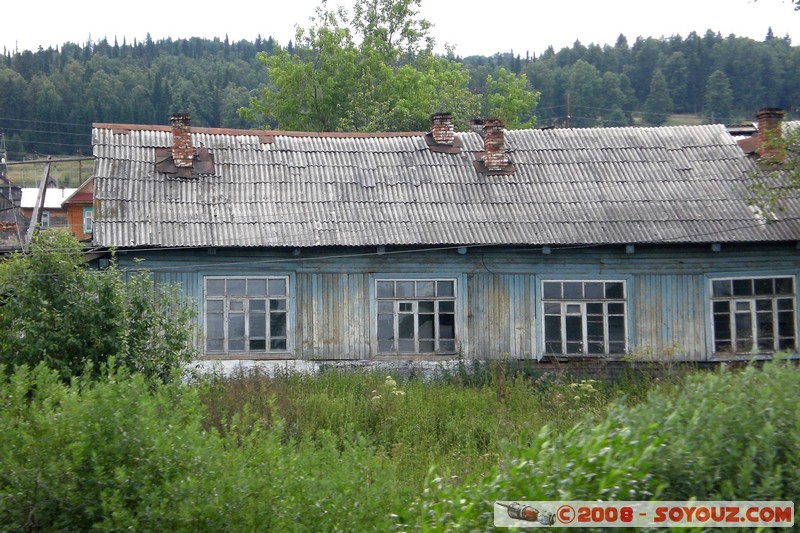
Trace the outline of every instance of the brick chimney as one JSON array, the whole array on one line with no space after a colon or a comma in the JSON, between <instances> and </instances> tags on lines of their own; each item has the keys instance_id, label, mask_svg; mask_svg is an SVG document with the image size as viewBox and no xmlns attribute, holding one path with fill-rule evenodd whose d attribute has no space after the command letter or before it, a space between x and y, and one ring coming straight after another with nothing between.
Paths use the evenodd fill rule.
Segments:
<instances>
[{"instance_id":1,"label":"brick chimney","mask_svg":"<svg viewBox=\"0 0 800 533\"><path fill-rule=\"evenodd\" d=\"M509 163L505 149L504 138L504 123L502 119L494 117L487 117L484 121L484 152L483 161L486 168L489 172L501 171L505 170Z\"/></svg>"},{"instance_id":2,"label":"brick chimney","mask_svg":"<svg viewBox=\"0 0 800 533\"><path fill-rule=\"evenodd\" d=\"M447 112L439 112L441 113L436 113L431 116L432 125L432 129L431 133L434 141L438 144L443 145L453 145L454 139L454 127L452 119L452 114Z\"/></svg>"},{"instance_id":3,"label":"brick chimney","mask_svg":"<svg viewBox=\"0 0 800 533\"><path fill-rule=\"evenodd\" d=\"M782 149L776 145L776 141L779 141L782 135L782 120L784 116L784 111L779 108L762 108L756 114L758 125L757 139L759 157L777 162L782 160L784 155Z\"/></svg>"},{"instance_id":4,"label":"brick chimney","mask_svg":"<svg viewBox=\"0 0 800 533\"><path fill-rule=\"evenodd\" d=\"M173 136L173 142L172 155L175 167L180 168L192 168L195 152L192 145L190 124L191 116L189 113L177 113L170 116L170 120Z\"/></svg>"}]
</instances>

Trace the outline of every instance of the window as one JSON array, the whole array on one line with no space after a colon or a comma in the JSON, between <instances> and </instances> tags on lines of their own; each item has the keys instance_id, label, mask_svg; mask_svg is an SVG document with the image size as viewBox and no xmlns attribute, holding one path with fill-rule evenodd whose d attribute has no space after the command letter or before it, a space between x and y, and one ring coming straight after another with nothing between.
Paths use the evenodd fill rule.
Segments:
<instances>
[{"instance_id":1,"label":"window","mask_svg":"<svg viewBox=\"0 0 800 533\"><path fill-rule=\"evenodd\" d=\"M542 281L542 299L543 303L545 354L595 355L624 354L627 348L626 303L625 283L621 281Z\"/></svg>"},{"instance_id":2,"label":"window","mask_svg":"<svg viewBox=\"0 0 800 533\"><path fill-rule=\"evenodd\" d=\"M205 277L205 316L206 352L233 352L256 353L281 352L287 351L287 337L288 277Z\"/></svg>"},{"instance_id":3,"label":"window","mask_svg":"<svg viewBox=\"0 0 800 533\"><path fill-rule=\"evenodd\" d=\"M49 211L42 211L41 216L40 228L46 228L50 227L50 215Z\"/></svg>"},{"instance_id":4,"label":"window","mask_svg":"<svg viewBox=\"0 0 800 533\"><path fill-rule=\"evenodd\" d=\"M88 234L93 232L93 207L83 207L83 232Z\"/></svg>"},{"instance_id":5,"label":"window","mask_svg":"<svg viewBox=\"0 0 800 533\"><path fill-rule=\"evenodd\" d=\"M736 353L769 352L794 349L796 345L795 318L795 289L794 276L779 277L716 279L711 281L712 297L714 353Z\"/></svg>"},{"instance_id":6,"label":"window","mask_svg":"<svg viewBox=\"0 0 800 533\"><path fill-rule=\"evenodd\" d=\"M408 353L421 354L450 354L456 351L455 317L456 281L451 279L431 279L427 280L376 280L377 334L378 352L386 354Z\"/></svg>"}]
</instances>

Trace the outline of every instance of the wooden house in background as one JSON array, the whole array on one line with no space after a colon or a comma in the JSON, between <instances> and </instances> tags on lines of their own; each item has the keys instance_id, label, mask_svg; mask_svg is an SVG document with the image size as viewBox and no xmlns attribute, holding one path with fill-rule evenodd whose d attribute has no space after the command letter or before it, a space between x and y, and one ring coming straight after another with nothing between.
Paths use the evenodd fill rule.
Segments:
<instances>
[{"instance_id":1,"label":"wooden house in background","mask_svg":"<svg viewBox=\"0 0 800 533\"><path fill-rule=\"evenodd\" d=\"M91 177L83 183L69 196L64 201L62 205L66 209L67 215L67 222L71 233L80 241L91 240L93 229L93 189L94 181Z\"/></svg>"},{"instance_id":2,"label":"wooden house in background","mask_svg":"<svg viewBox=\"0 0 800 533\"><path fill-rule=\"evenodd\" d=\"M44 201L41 205L39 216L40 220L39 227L45 229L50 228L71 229L68 218L68 212L64 202L77 190L73 188L66 188L53 185L44 188ZM26 225L25 232L30 222L39 199L40 187L27 187L22 189L21 203L20 207Z\"/></svg>"},{"instance_id":3,"label":"wooden house in background","mask_svg":"<svg viewBox=\"0 0 800 533\"><path fill-rule=\"evenodd\" d=\"M188 115L174 115L171 127L113 124L94 124L94 247L117 250L121 268L147 268L157 281L177 283L198 306L199 348L207 358L332 360L486 358L581 360L650 357L698 361L771 356L777 350L795 351L797 343L797 277L800 272L800 198L795 194L770 218L748 204L748 186L756 167L722 125L506 131L498 119L487 119L471 132L455 132L449 114L437 114L429 132L391 133L311 133L191 128Z\"/></svg>"}]
</instances>

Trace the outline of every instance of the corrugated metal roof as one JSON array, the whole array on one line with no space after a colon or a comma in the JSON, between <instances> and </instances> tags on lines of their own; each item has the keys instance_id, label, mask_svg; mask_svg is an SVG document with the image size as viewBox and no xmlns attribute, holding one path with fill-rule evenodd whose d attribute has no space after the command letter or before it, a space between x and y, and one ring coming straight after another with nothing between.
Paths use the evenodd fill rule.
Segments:
<instances>
[{"instance_id":1,"label":"corrugated metal roof","mask_svg":"<svg viewBox=\"0 0 800 533\"><path fill-rule=\"evenodd\" d=\"M507 175L478 174L472 163L484 146L477 132L456 133L464 148L457 154L431 152L422 133L340 134L193 129L192 144L208 148L215 160L215 174L182 179L156 171L155 148L172 146L168 127L96 124L93 130L95 191L94 244L111 247L150 246L169 247L423 245L553 245L670 242L685 243L781 240L800 240L800 198L790 197L775 223L764 224L747 205L748 186L754 167L722 125L637 128L518 130L506 131L506 147L516 171Z\"/></svg>"}]
</instances>

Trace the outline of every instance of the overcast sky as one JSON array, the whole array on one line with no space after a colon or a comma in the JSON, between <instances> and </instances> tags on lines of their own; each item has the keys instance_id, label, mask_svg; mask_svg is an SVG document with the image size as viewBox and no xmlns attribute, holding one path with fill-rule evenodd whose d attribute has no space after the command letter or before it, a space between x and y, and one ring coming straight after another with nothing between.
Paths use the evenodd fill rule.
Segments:
<instances>
[{"instance_id":1,"label":"overcast sky","mask_svg":"<svg viewBox=\"0 0 800 533\"><path fill-rule=\"evenodd\" d=\"M685 36L694 31L701 35L709 29L727 36L731 34L763 40L770 26L777 37L790 36L795 44L800 43L800 12L795 12L789 0L422 0L422 15L434 24L432 32L440 52L446 43L453 45L458 55L491 55L512 50L524 57L527 52L538 55L550 46L558 50L580 40L582 44L613 44L619 34L624 34L632 45L637 37ZM199 37L253 41L259 34L264 38L271 36L284 45L293 37L295 25L306 26L320 0L279 0L204 2L138 0L134 2L63 0L54 1L8 0L0 11L0 46L12 51L60 45L65 42L83 43L107 38L109 42L143 40L149 31L153 39ZM329 5L352 6L352 0L329 0Z\"/></svg>"}]
</instances>

